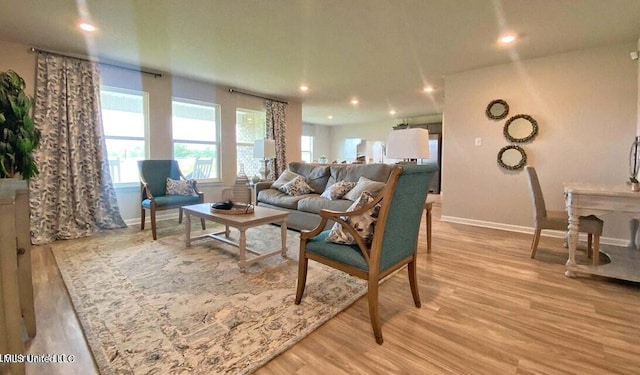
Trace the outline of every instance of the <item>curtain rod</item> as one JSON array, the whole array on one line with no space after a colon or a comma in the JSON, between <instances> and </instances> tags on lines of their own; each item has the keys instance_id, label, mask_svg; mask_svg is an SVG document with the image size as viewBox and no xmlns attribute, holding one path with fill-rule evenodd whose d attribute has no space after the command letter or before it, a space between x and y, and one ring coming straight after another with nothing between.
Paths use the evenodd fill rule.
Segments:
<instances>
[{"instance_id":1,"label":"curtain rod","mask_svg":"<svg viewBox=\"0 0 640 375\"><path fill-rule=\"evenodd\" d=\"M231 93L236 93L244 95L250 96L267 100L269 100L285 104L288 104L288 102L280 100L262 96L255 94L250 93L236 90L237 89L230 88L227 90Z\"/></svg>"},{"instance_id":2,"label":"curtain rod","mask_svg":"<svg viewBox=\"0 0 640 375\"><path fill-rule=\"evenodd\" d=\"M46 50L31 47L30 50L32 52L39 52L46 53L57 56L74 58L79 60L93 62L102 65L114 67L127 70L134 71L154 76L156 78L162 77L162 73L151 72L136 68L126 66L112 63L102 62L92 59L73 56Z\"/></svg>"}]
</instances>

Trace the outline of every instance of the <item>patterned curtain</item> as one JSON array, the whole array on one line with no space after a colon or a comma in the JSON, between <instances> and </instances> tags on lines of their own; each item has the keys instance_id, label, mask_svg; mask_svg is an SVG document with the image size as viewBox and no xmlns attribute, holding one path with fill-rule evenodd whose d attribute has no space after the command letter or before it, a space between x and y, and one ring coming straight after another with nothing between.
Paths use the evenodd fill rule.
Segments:
<instances>
[{"instance_id":1,"label":"patterned curtain","mask_svg":"<svg viewBox=\"0 0 640 375\"><path fill-rule=\"evenodd\" d=\"M97 63L47 53L39 52L37 56L36 91L34 110L34 123L42 132L41 144L34 156L40 171L38 176L30 180L30 198L32 243L42 244L61 239L71 239L87 236L99 230L127 227L120 214L110 174L102 124L99 69Z\"/></svg>"},{"instance_id":2,"label":"patterned curtain","mask_svg":"<svg viewBox=\"0 0 640 375\"><path fill-rule=\"evenodd\" d=\"M286 131L286 120L285 103L269 100L265 100L266 114L266 129L267 139L275 139L276 156L275 159L269 161L269 168L271 172L267 179L272 181L277 179L283 171L287 169L286 152L286 139L285 135Z\"/></svg>"}]
</instances>

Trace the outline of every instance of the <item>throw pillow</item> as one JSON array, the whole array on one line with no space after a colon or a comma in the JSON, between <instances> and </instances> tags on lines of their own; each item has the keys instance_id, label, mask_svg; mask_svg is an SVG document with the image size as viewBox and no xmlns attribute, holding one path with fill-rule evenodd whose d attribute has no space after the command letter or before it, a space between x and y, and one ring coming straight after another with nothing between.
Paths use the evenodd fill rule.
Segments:
<instances>
[{"instance_id":1,"label":"throw pillow","mask_svg":"<svg viewBox=\"0 0 640 375\"><path fill-rule=\"evenodd\" d=\"M303 176L298 176L291 181L285 184L281 187L278 190L288 195L293 196L297 196L311 193L313 191L306 182Z\"/></svg>"},{"instance_id":2,"label":"throw pillow","mask_svg":"<svg viewBox=\"0 0 640 375\"><path fill-rule=\"evenodd\" d=\"M195 192L195 186L196 182L194 179L184 180L174 180L170 178L167 178L166 187L166 195L176 195L195 196L199 195Z\"/></svg>"},{"instance_id":3,"label":"throw pillow","mask_svg":"<svg viewBox=\"0 0 640 375\"><path fill-rule=\"evenodd\" d=\"M367 245L372 242L375 224L379 214L380 206L379 204L371 209L360 215L348 216L343 216L342 219L349 223L364 240ZM326 241L341 244L346 244L351 245L356 244L354 237L344 228L342 224L336 222L331 229L329 235L326 237ZM345 211L350 212L359 209L375 199L373 195L365 190L350 207Z\"/></svg>"},{"instance_id":4,"label":"throw pillow","mask_svg":"<svg viewBox=\"0 0 640 375\"><path fill-rule=\"evenodd\" d=\"M271 188L280 190L279 189L287 183L293 180L298 176L302 177L302 176L289 170L285 170L278 178L277 180L272 183Z\"/></svg>"},{"instance_id":5,"label":"throw pillow","mask_svg":"<svg viewBox=\"0 0 640 375\"><path fill-rule=\"evenodd\" d=\"M346 194L344 198L349 200L354 201L365 191L370 192L374 197L378 195L385 187L385 183L380 182L371 180L361 175L355 187Z\"/></svg>"},{"instance_id":6,"label":"throw pillow","mask_svg":"<svg viewBox=\"0 0 640 375\"><path fill-rule=\"evenodd\" d=\"M353 189L356 184L355 182L339 181L326 189L320 196L329 200L335 200L343 198L346 193Z\"/></svg>"}]
</instances>

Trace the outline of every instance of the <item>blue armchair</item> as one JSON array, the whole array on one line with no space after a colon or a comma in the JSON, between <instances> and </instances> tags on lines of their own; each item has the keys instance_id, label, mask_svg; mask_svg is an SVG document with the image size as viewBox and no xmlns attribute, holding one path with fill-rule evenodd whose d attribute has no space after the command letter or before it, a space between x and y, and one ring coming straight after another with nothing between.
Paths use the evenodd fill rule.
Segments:
<instances>
[{"instance_id":1,"label":"blue armchair","mask_svg":"<svg viewBox=\"0 0 640 375\"><path fill-rule=\"evenodd\" d=\"M409 283L415 306L421 306L417 283L416 260L419 228L430 181L437 170L436 165L404 165L395 167L390 176L383 191L371 202L359 209L349 212L340 212L325 210L320 211L321 222L314 230L301 232L298 279L295 303L300 305L305 288L308 263L309 259L322 263L368 281L368 303L371 322L376 342L382 344L383 340L378 312L378 289L380 280L407 264L408 268ZM341 217L361 215L377 205L381 204L370 247L359 235L356 230L344 221ZM356 239L357 245L345 245L325 241L330 231L323 231L328 220L339 222Z\"/></svg>"},{"instance_id":2,"label":"blue armchair","mask_svg":"<svg viewBox=\"0 0 640 375\"><path fill-rule=\"evenodd\" d=\"M141 230L145 229L145 216L146 210L150 210L153 240L157 240L156 211L179 208L179 223L182 223L182 206L195 204L204 203L204 194L198 191L194 180L194 188L196 195L167 195L166 191L167 177L176 180L186 180L181 172L177 161L173 160L140 160L138 164L141 189ZM205 229L205 223L203 218L201 222L202 229Z\"/></svg>"}]
</instances>

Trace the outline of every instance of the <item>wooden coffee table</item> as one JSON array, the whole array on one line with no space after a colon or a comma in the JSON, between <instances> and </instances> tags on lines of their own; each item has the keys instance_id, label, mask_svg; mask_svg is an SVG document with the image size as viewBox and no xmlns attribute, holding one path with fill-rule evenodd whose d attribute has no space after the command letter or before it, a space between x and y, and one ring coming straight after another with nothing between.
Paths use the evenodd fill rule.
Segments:
<instances>
[{"instance_id":1,"label":"wooden coffee table","mask_svg":"<svg viewBox=\"0 0 640 375\"><path fill-rule=\"evenodd\" d=\"M245 214L227 214L211 211L211 203L206 203L186 206L182 207L186 220L185 226L186 230L186 247L190 247L193 240L208 238L212 238L239 248L239 267L242 272L248 265L279 253L284 257L287 250L286 241L288 212L262 207L255 207L253 213ZM279 223L281 227L281 248L276 250L265 252L260 252L246 247L246 230L257 226L273 223ZM225 225L225 230L217 232L202 235L191 238L191 216L211 221ZM234 242L229 239L229 227L235 228L240 231L239 243ZM246 254L248 252L257 256L247 259Z\"/></svg>"}]
</instances>

